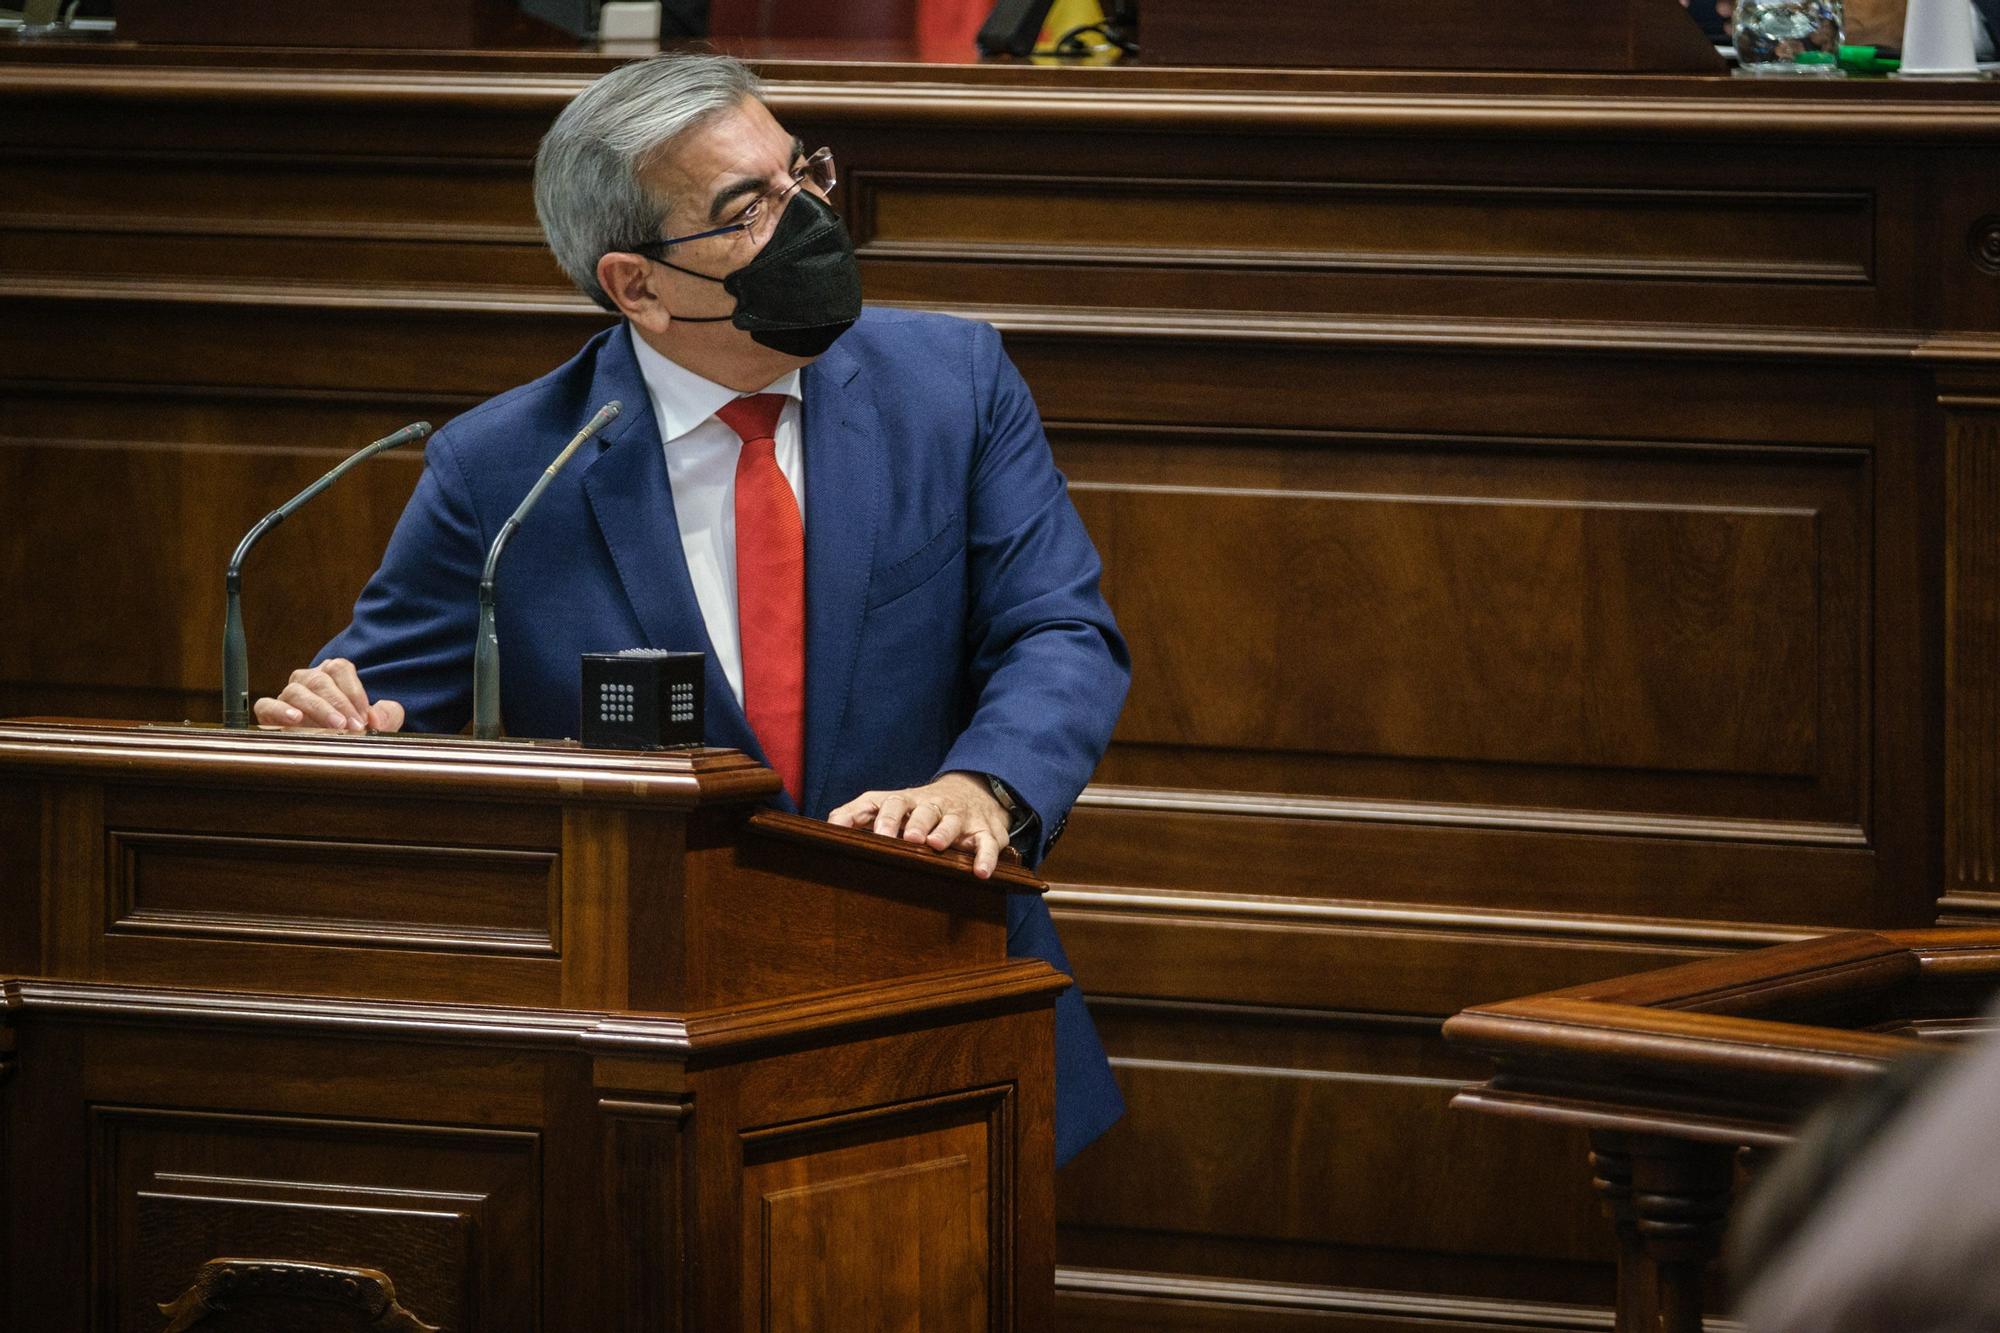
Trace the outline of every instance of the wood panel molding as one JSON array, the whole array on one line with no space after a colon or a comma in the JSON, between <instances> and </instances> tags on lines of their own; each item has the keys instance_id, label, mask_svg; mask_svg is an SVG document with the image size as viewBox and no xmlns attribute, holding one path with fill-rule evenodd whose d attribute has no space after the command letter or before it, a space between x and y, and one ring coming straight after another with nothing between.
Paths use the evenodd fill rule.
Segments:
<instances>
[{"instance_id":1,"label":"wood panel molding","mask_svg":"<svg viewBox=\"0 0 2000 1333\"><path fill-rule=\"evenodd\" d=\"M1720 85L1701 98L1636 95L1606 98L1581 79L1522 79L1517 94L1457 90L1413 91L1407 74L1391 79L1268 80L1261 88L1149 87L1123 70L1047 83L1022 80L1010 86L976 78L953 84L924 81L926 71L912 66L903 78L871 81L870 66L852 66L840 81L787 79L785 65L767 62L766 96L780 117L884 128L909 126L1156 129L1180 136L1231 134L1553 135L1583 139L1713 138L1755 117L1765 141L1790 139L1971 144L2000 143L2000 122L1977 106L1882 98L1822 99ZM367 106L552 116L609 64L592 61L574 73L482 71L225 68L219 63L206 68L46 67L22 62L0 67L0 96L66 101L305 107Z\"/></svg>"},{"instance_id":2,"label":"wood panel molding","mask_svg":"<svg viewBox=\"0 0 2000 1333\"><path fill-rule=\"evenodd\" d=\"M1921 355L1941 363L2000 359L2000 335L1935 338L1917 333L1701 325L1670 322L1620 323L1495 318L1399 319L1217 311L1196 312L1086 307L927 304L924 309L992 324L1008 336L1076 339L1096 346L1126 342L1285 348L1424 349L1445 352L1544 353L1662 358L1857 362L1899 365ZM580 296L557 289L413 289L407 284L378 288L347 284L284 284L213 280L116 278L85 283L70 279L8 275L0 278L0 299L56 305L136 304L199 309L212 319L231 309L349 312L390 318L398 314L504 318L541 317L578 321L577 341L608 317ZM893 309L909 302L882 302Z\"/></svg>"},{"instance_id":3,"label":"wood panel molding","mask_svg":"<svg viewBox=\"0 0 2000 1333\"><path fill-rule=\"evenodd\" d=\"M341 282L278 283L185 277L150 279L124 276L99 283L81 283L70 279L11 274L0 277L0 299L56 303L190 306L208 310L250 307L300 311L352 311L371 314L397 312L516 318L524 316L573 319L601 328L611 318L572 289L415 288L405 283L377 287ZM577 332L579 342L595 328Z\"/></svg>"},{"instance_id":4,"label":"wood panel molding","mask_svg":"<svg viewBox=\"0 0 2000 1333\"><path fill-rule=\"evenodd\" d=\"M1947 919L1990 920L2000 918L2000 536L2000 402L1983 409L1972 402L1946 408L1946 579L1945 802L1946 879L1939 911Z\"/></svg>"},{"instance_id":5,"label":"wood panel molding","mask_svg":"<svg viewBox=\"0 0 2000 1333\"><path fill-rule=\"evenodd\" d=\"M106 925L108 933L194 938L213 938L557 958L562 950L562 911L557 885L562 857L554 851L287 838L247 838L117 829L108 831L112 894ZM486 890L463 898L465 902L505 902L517 920L451 918L463 910L459 895L432 895L436 921L367 917L369 900L360 890L371 876L411 874L418 867L440 887L457 879L485 882ZM294 872L285 911L252 910L256 887L289 865ZM332 883L321 870L328 865L341 865L345 872ZM500 881L512 881L513 894L492 889ZM315 897L319 911L301 910ZM228 893L248 881L251 891Z\"/></svg>"},{"instance_id":6,"label":"wood panel molding","mask_svg":"<svg viewBox=\"0 0 2000 1333\"><path fill-rule=\"evenodd\" d=\"M481 797L540 796L638 806L653 804L685 808L708 794L725 801L736 793L761 794L776 789L777 779L769 770L735 751L687 751L684 776L659 773L659 756L624 757L608 751L587 751L563 742L515 742L502 754L470 745L460 737L395 735L343 736L339 734L301 736L286 753L286 743L259 731L260 751L254 755L226 731L166 726L129 730L108 727L84 744L60 740L30 724L0 724L0 754L30 774L45 764L50 771L83 769L132 783L171 781L184 777L192 764L208 779L258 789L271 787L339 789L364 785L386 794L400 790L472 797L474 785ZM427 752L438 762L428 765L417 757ZM283 763L272 765L272 754L283 754Z\"/></svg>"},{"instance_id":7,"label":"wood panel molding","mask_svg":"<svg viewBox=\"0 0 2000 1333\"><path fill-rule=\"evenodd\" d=\"M11 978L0 989L16 1022L47 1014L69 1020L124 1024L161 1024L184 1030L210 1029L228 1032L264 1026L302 1034L424 1040L446 1038L455 1043L480 1046L500 1044L533 1049L593 1049L608 1033L621 1049L684 1056L689 1051L685 1025L674 1019L638 1019L575 1011L369 1000Z\"/></svg>"},{"instance_id":8,"label":"wood panel molding","mask_svg":"<svg viewBox=\"0 0 2000 1333\"><path fill-rule=\"evenodd\" d=\"M1520 1330L1524 1333L1611 1333L1611 1312L1590 1307L1498 1299L1408 1295L1390 1291L1202 1278L1060 1266L1057 1271L1057 1289L1062 1328L1115 1330L1203 1328L1234 1330L1272 1329L1385 1330ZM1713 1333L1732 1333L1736 1326L1727 1321L1710 1321Z\"/></svg>"},{"instance_id":9,"label":"wood panel molding","mask_svg":"<svg viewBox=\"0 0 2000 1333\"><path fill-rule=\"evenodd\" d=\"M1275 348L1429 349L1438 351L1623 356L1641 352L1650 358L1733 359L1907 364L1914 356L1945 364L2000 359L2000 335L1935 337L1918 333L1720 326L1670 322L1612 323L1584 320L1370 318L1217 311L1196 312L1089 307L927 304L924 309L992 324L1007 336L1073 338L1097 345L1120 343L1233 344ZM0 275L0 300L83 307L118 303L193 308L218 318L228 310L322 311L388 318L401 314L518 319L527 316L577 321L579 341L608 317L579 295L553 287L542 289L369 287L348 283L266 283L222 280L113 278L85 283L71 279ZM882 302L886 307L909 307L909 302Z\"/></svg>"},{"instance_id":10,"label":"wood panel molding","mask_svg":"<svg viewBox=\"0 0 2000 1333\"><path fill-rule=\"evenodd\" d=\"M0 992L17 1019L46 1013L80 1020L234 1030L262 1027L300 1034L357 1035L580 1050L594 1056L680 1061L695 1053L717 1056L781 1047L809 1038L897 1029L922 1013L933 1023L973 1009L1037 1009L1069 984L1069 978L1037 960L929 974L900 983L857 986L780 1001L695 1012L684 1019L493 1005L465 1006L414 1001L385 1001L26 979L8 980Z\"/></svg>"},{"instance_id":11,"label":"wood panel molding","mask_svg":"<svg viewBox=\"0 0 2000 1333\"><path fill-rule=\"evenodd\" d=\"M1268 924L1294 923L1489 935L1497 941L1522 938L1555 939L1705 950L1760 947L1810 938L1816 932L1782 925L1604 916L1575 913L1530 912L1315 899L1269 895L1059 884L1047 896L1052 910L1175 919Z\"/></svg>"},{"instance_id":12,"label":"wood panel molding","mask_svg":"<svg viewBox=\"0 0 2000 1333\"><path fill-rule=\"evenodd\" d=\"M1582 277L1866 285L1874 276L1873 197L1861 191L1743 191L1340 181L1127 177L1080 192L1073 176L873 170L852 173L844 181L857 251L863 260L929 260L969 265L1044 264L1060 267L1182 267L1219 270L1276 269L1299 272L1396 271L1445 275ZM1715 255L1708 238L1726 231L1740 241L1730 255ZM1118 236L1114 250L1095 239Z\"/></svg>"},{"instance_id":13,"label":"wood panel molding","mask_svg":"<svg viewBox=\"0 0 2000 1333\"><path fill-rule=\"evenodd\" d=\"M1531 832L1637 835L1677 839L1860 848L1867 846L1867 829L1857 824L1815 823L1456 804L1365 800L1189 788L1160 788L1091 784L1076 801L1082 807L1153 812L1403 824L1431 827L1487 828Z\"/></svg>"}]
</instances>

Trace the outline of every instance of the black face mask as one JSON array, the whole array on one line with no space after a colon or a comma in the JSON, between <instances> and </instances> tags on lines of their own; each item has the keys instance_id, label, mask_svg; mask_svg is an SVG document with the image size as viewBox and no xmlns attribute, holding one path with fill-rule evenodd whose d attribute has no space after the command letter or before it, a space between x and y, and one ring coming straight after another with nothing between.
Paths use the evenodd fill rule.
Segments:
<instances>
[{"instance_id":1,"label":"black face mask","mask_svg":"<svg viewBox=\"0 0 2000 1333\"><path fill-rule=\"evenodd\" d=\"M690 323L731 321L760 344L791 356L814 359L858 320L862 307L859 273L851 243L839 216L826 203L805 189L795 191L765 245L751 261L721 279L660 260L675 270L721 284L738 301L734 315L675 319Z\"/></svg>"}]
</instances>

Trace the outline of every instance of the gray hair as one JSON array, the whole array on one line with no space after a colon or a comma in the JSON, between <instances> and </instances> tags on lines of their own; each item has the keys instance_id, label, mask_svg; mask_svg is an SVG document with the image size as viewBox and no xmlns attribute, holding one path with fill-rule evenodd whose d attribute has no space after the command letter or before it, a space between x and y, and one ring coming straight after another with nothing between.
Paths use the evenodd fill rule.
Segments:
<instances>
[{"instance_id":1,"label":"gray hair","mask_svg":"<svg viewBox=\"0 0 2000 1333\"><path fill-rule=\"evenodd\" d=\"M658 237L673 203L639 178L677 136L739 105L745 97L762 97L761 85L744 63L724 55L671 53L622 66L596 80L565 107L541 141L535 160L534 197L540 225L559 265L581 292L609 312L617 308L595 277L597 262L605 253Z\"/></svg>"}]
</instances>

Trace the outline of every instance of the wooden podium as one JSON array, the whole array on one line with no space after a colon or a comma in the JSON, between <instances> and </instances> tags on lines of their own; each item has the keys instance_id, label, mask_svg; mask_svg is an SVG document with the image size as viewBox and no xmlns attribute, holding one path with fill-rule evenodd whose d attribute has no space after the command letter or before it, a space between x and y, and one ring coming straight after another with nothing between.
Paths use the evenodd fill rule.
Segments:
<instances>
[{"instance_id":1,"label":"wooden podium","mask_svg":"<svg viewBox=\"0 0 2000 1333\"><path fill-rule=\"evenodd\" d=\"M550 745L47 722L0 723L0 1211L5 1211L0 1324L42 1330L614 1330L1043 1329L1053 1322L1052 1009L1065 978L1043 963L1005 958L1005 895L1043 887L1016 867L976 881L964 860L758 808L778 779L734 751L626 755Z\"/></svg>"}]
</instances>

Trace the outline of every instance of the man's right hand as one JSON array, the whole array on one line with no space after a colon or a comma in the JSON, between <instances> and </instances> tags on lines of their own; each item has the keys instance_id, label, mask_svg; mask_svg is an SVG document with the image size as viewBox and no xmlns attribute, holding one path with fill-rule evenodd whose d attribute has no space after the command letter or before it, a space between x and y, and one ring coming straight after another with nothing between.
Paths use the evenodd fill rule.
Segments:
<instances>
[{"instance_id":1,"label":"man's right hand","mask_svg":"<svg viewBox=\"0 0 2000 1333\"><path fill-rule=\"evenodd\" d=\"M326 728L336 730L395 732L402 727L406 712L400 703L385 699L371 703L353 664L346 659L330 658L311 668L295 671L279 696L259 698L252 707L258 723L271 726Z\"/></svg>"}]
</instances>

